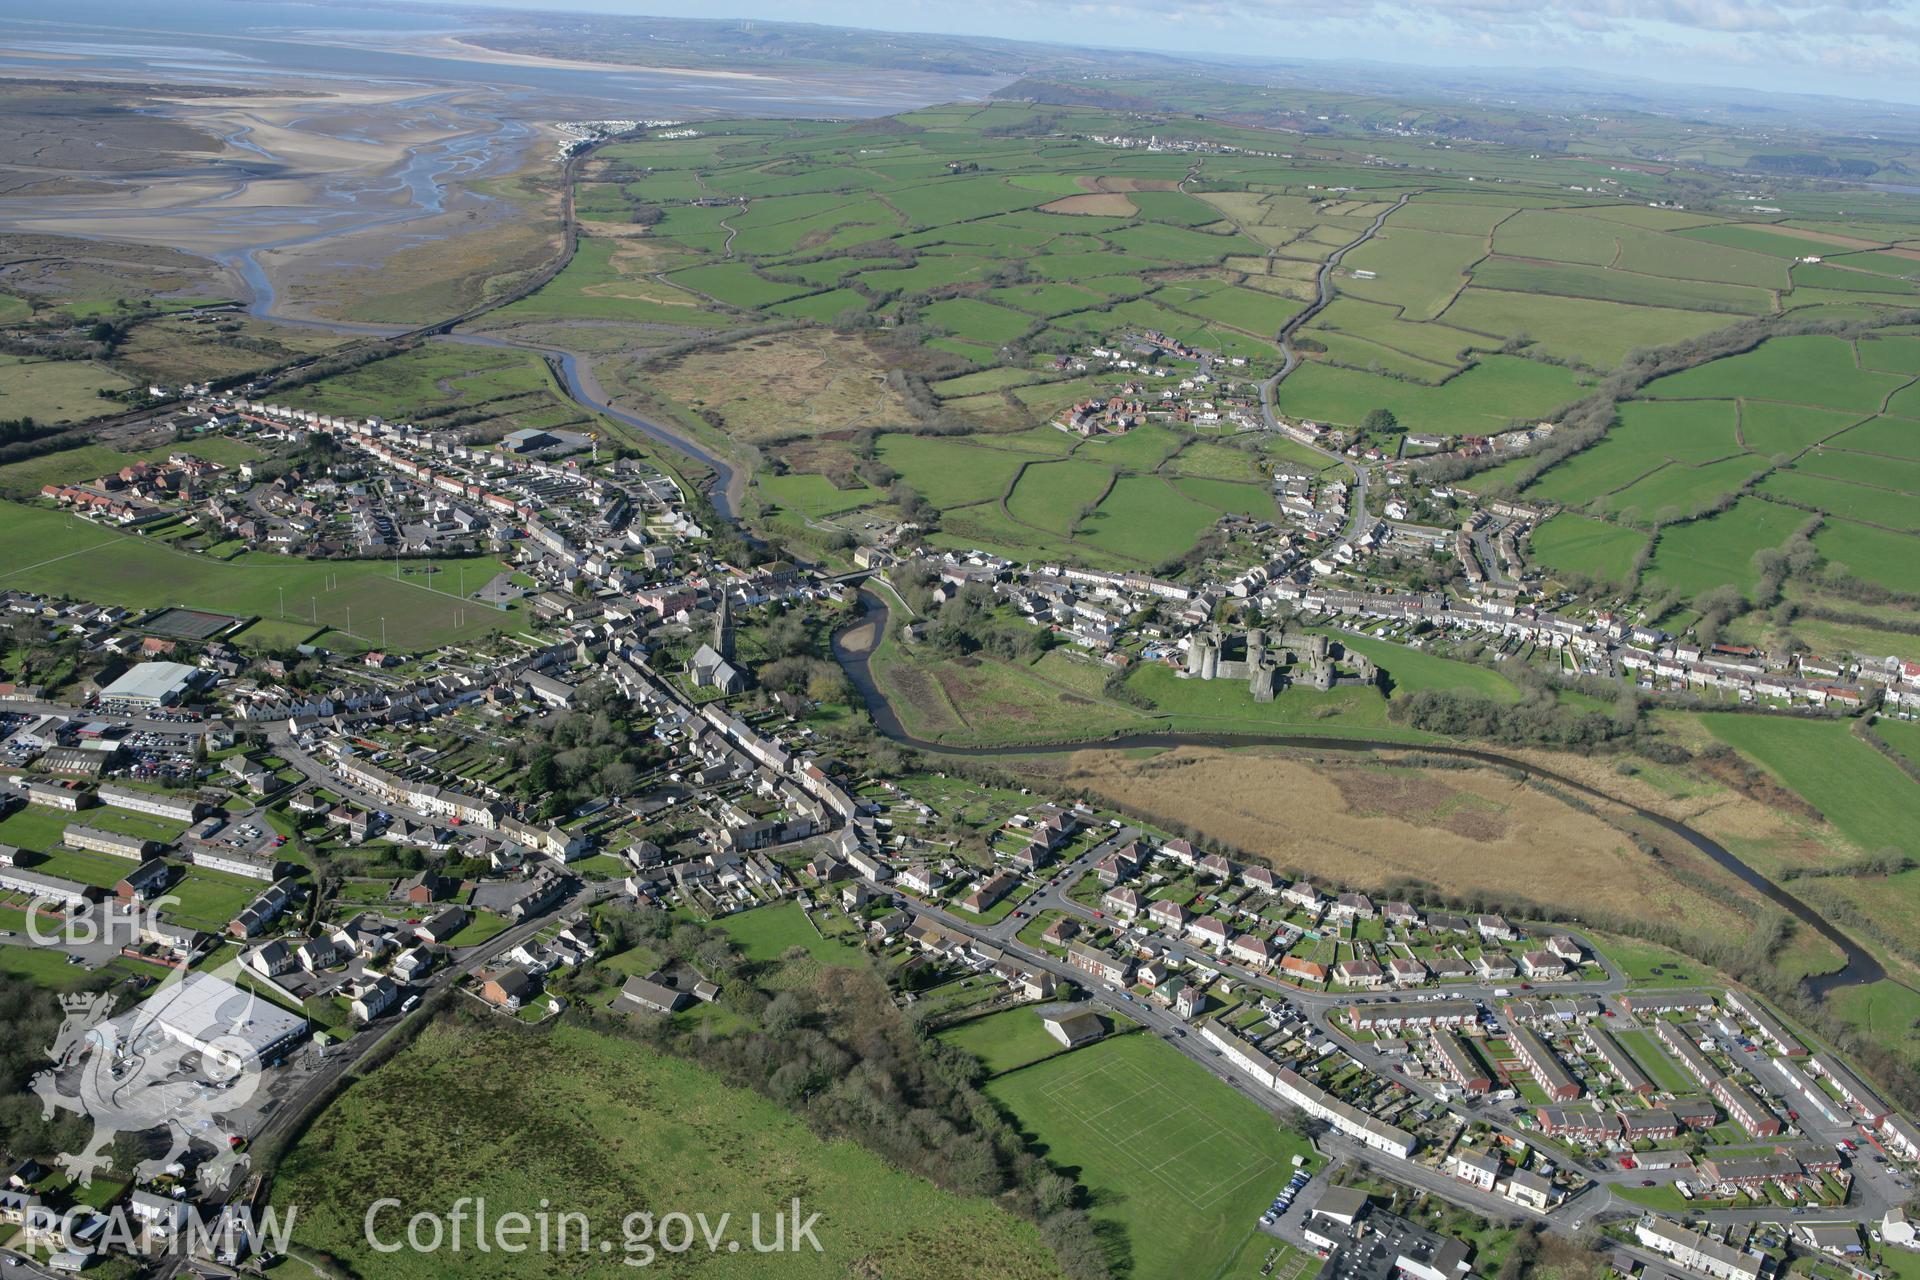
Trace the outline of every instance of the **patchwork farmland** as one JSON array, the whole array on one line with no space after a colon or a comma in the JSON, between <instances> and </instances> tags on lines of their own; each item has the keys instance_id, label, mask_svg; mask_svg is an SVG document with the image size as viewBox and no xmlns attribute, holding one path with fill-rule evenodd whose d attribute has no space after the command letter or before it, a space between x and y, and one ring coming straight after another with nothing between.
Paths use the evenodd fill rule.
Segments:
<instances>
[{"instance_id":1,"label":"patchwork farmland","mask_svg":"<svg viewBox=\"0 0 1920 1280\"><path fill-rule=\"evenodd\" d=\"M597 151L576 191L586 234L579 254L555 282L486 322L505 327L627 323L649 348L678 338L715 343L694 356L620 353L600 362L634 400L717 428L722 445L750 440L762 518L774 528L815 539L864 519L933 518L935 545L1144 568L1182 554L1224 513L1266 518L1269 462L1257 449L1223 475L1172 440L1157 458L1062 438L1044 424L1071 405L1114 388L1083 366L1088 349L1150 331L1237 363L1246 388L1278 367L1276 335L1308 305L1320 267L1385 214L1379 232L1332 269L1333 300L1299 331L1306 363L1276 389L1279 414L1351 429L1385 409L1408 431L1467 438L1553 418L1644 348L1676 349L1751 317L1884 319L1920 300L1895 236L1830 235L1832 214L1809 203L1770 218L1629 204L1591 185L1595 166L1565 159L1522 170L1498 186L1471 182L1470 165L1506 164L1497 154L1409 173L1354 164L1335 146L1256 156L1265 135L1209 122L1182 126L1223 149L1204 158L1099 144L1121 126L1097 111L996 103L932 108L850 130L827 123L711 122L692 133L616 142ZM1576 513L1544 527L1533 551L1546 569L1634 586L1650 597L1701 589L1664 544L1709 544L1723 584L1818 517L1815 552L1886 590L1907 590L1901 550L1914 532L1908 478L1859 460L1920 457L1904 424L1920 424L1913 332L1789 336L1645 385L1602 441L1550 467L1495 473L1487 484ZM830 348L803 330L752 338L756 361L793 372L748 395L732 375L731 333L770 322L833 327L842 336ZM1658 201L1665 179L1640 173L1635 182Z\"/></svg>"}]
</instances>

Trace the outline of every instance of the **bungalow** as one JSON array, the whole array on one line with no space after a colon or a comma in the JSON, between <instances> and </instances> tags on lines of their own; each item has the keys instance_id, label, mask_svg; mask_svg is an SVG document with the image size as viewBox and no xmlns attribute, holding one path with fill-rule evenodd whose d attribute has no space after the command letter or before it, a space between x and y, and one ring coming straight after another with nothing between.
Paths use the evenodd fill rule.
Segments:
<instances>
[{"instance_id":1,"label":"bungalow","mask_svg":"<svg viewBox=\"0 0 1920 1280\"><path fill-rule=\"evenodd\" d=\"M1400 925L1409 928L1417 927L1420 922L1419 913L1410 903L1394 901L1384 904L1383 915L1387 923Z\"/></svg>"},{"instance_id":2,"label":"bungalow","mask_svg":"<svg viewBox=\"0 0 1920 1280\"><path fill-rule=\"evenodd\" d=\"M414 935L420 942L430 944L444 944L466 927L471 917L467 907L452 903L414 927Z\"/></svg>"},{"instance_id":3,"label":"bungalow","mask_svg":"<svg viewBox=\"0 0 1920 1280\"><path fill-rule=\"evenodd\" d=\"M1329 970L1325 964L1309 961L1297 956L1287 955L1280 962L1280 972L1301 981L1315 983L1323 983L1328 980Z\"/></svg>"},{"instance_id":4,"label":"bungalow","mask_svg":"<svg viewBox=\"0 0 1920 1280\"><path fill-rule=\"evenodd\" d=\"M1795 1231L1800 1239L1812 1249L1840 1258L1856 1257L1864 1253L1858 1225L1851 1222L1834 1222L1830 1223L1795 1223Z\"/></svg>"},{"instance_id":5,"label":"bungalow","mask_svg":"<svg viewBox=\"0 0 1920 1280\"><path fill-rule=\"evenodd\" d=\"M1100 1038L1106 1031L1098 1014L1088 1007L1062 1006L1041 1011L1041 1021L1048 1034L1062 1045L1070 1049Z\"/></svg>"},{"instance_id":6,"label":"bungalow","mask_svg":"<svg viewBox=\"0 0 1920 1280\"><path fill-rule=\"evenodd\" d=\"M1002 869L977 885L974 891L961 901L961 906L976 914L985 912L997 903L1021 883L1021 878L1010 870Z\"/></svg>"},{"instance_id":7,"label":"bungalow","mask_svg":"<svg viewBox=\"0 0 1920 1280\"><path fill-rule=\"evenodd\" d=\"M1079 922L1070 917L1062 916L1049 925L1042 933L1042 941L1057 946L1064 947L1080 930Z\"/></svg>"},{"instance_id":8,"label":"bungalow","mask_svg":"<svg viewBox=\"0 0 1920 1280\"><path fill-rule=\"evenodd\" d=\"M1394 957L1389 961L1388 968L1393 983L1397 986L1416 986L1424 984L1430 976L1426 966L1418 960L1402 957Z\"/></svg>"},{"instance_id":9,"label":"bungalow","mask_svg":"<svg viewBox=\"0 0 1920 1280\"><path fill-rule=\"evenodd\" d=\"M1525 951L1520 958L1519 965L1522 972L1531 980L1556 980L1566 977L1566 964L1560 957L1545 949Z\"/></svg>"},{"instance_id":10,"label":"bungalow","mask_svg":"<svg viewBox=\"0 0 1920 1280\"><path fill-rule=\"evenodd\" d=\"M1547 940L1546 949L1569 965L1578 965L1584 960L1585 950L1577 940L1567 934L1555 934Z\"/></svg>"},{"instance_id":11,"label":"bungalow","mask_svg":"<svg viewBox=\"0 0 1920 1280\"><path fill-rule=\"evenodd\" d=\"M1373 960L1351 959L1338 963L1334 969L1335 978L1343 984L1371 988L1383 985L1386 979L1385 970Z\"/></svg>"},{"instance_id":12,"label":"bungalow","mask_svg":"<svg viewBox=\"0 0 1920 1280\"><path fill-rule=\"evenodd\" d=\"M1474 968L1479 977L1488 981L1508 980L1514 978L1519 970L1511 958L1502 953L1487 952L1481 955L1475 962Z\"/></svg>"},{"instance_id":13,"label":"bungalow","mask_svg":"<svg viewBox=\"0 0 1920 1280\"><path fill-rule=\"evenodd\" d=\"M618 998L624 1007L657 1014L671 1014L691 1004L693 999L685 992L660 981L661 976L658 972L646 977L636 976L629 978L622 988Z\"/></svg>"}]
</instances>

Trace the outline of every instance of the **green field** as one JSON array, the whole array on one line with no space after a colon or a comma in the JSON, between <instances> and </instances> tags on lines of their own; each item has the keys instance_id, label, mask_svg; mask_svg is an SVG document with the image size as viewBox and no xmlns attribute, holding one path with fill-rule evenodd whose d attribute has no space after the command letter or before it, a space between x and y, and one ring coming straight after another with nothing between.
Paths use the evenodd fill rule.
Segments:
<instances>
[{"instance_id":1,"label":"green field","mask_svg":"<svg viewBox=\"0 0 1920 1280\"><path fill-rule=\"evenodd\" d=\"M1613 302L1505 292L1475 287L1467 289L1441 317L1448 325L1487 334L1531 339L1537 351L1604 369L1615 367L1633 348L1666 346L1728 325L1726 314L1629 305Z\"/></svg>"},{"instance_id":2,"label":"green field","mask_svg":"<svg viewBox=\"0 0 1920 1280\"><path fill-rule=\"evenodd\" d=\"M1647 542L1646 534L1574 513L1561 513L1535 528L1531 538L1532 553L1539 563L1559 572L1584 574L1623 583L1631 580L1635 559Z\"/></svg>"},{"instance_id":3,"label":"green field","mask_svg":"<svg viewBox=\"0 0 1920 1280\"><path fill-rule=\"evenodd\" d=\"M283 597L288 617L345 629L350 620L356 634L378 642L384 618L386 643L395 649L425 649L499 629L517 630L519 615L461 599L453 590L425 587L427 579L450 586L462 573L457 562L400 561L398 578L394 563L374 561L322 562L262 553L221 561L169 549L162 544L54 511L0 501L0 541L20 552L12 564L0 568L0 588L33 590L138 608L178 605L226 613L276 618ZM466 587L475 591L505 566L490 557L464 561Z\"/></svg>"},{"instance_id":4,"label":"green field","mask_svg":"<svg viewBox=\"0 0 1920 1280\"><path fill-rule=\"evenodd\" d=\"M1779 717L1717 713L1700 717L1714 736L1759 762L1812 805L1862 853L1871 854L1890 848L1906 848L1920 816L1920 785L1851 732L1852 721L1814 721Z\"/></svg>"},{"instance_id":5,"label":"green field","mask_svg":"<svg viewBox=\"0 0 1920 1280\"><path fill-rule=\"evenodd\" d=\"M1673 1094L1683 1094L1691 1091L1696 1085L1672 1059L1648 1031L1641 1030L1615 1032L1617 1038L1660 1089Z\"/></svg>"},{"instance_id":6,"label":"green field","mask_svg":"<svg viewBox=\"0 0 1920 1280\"><path fill-rule=\"evenodd\" d=\"M1519 692L1510 681L1492 669L1450 659L1397 643L1342 631L1330 633L1345 647L1370 659L1391 677L1395 696L1425 689L1453 690L1470 693L1502 702L1518 701Z\"/></svg>"},{"instance_id":7,"label":"green field","mask_svg":"<svg viewBox=\"0 0 1920 1280\"><path fill-rule=\"evenodd\" d=\"M123 411L124 406L99 394L103 391L121 392L132 385L128 379L108 367L91 361L58 361L0 354L0 419L30 418L43 423L78 421Z\"/></svg>"},{"instance_id":8,"label":"green field","mask_svg":"<svg viewBox=\"0 0 1920 1280\"><path fill-rule=\"evenodd\" d=\"M1565 369L1512 357L1491 356L1437 388L1375 376L1361 371L1310 364L1282 384L1277 399L1279 409L1291 416L1355 427L1375 408L1388 408L1407 429L1445 434L1488 434L1518 422L1536 420L1581 397L1584 390L1573 373Z\"/></svg>"},{"instance_id":9,"label":"green field","mask_svg":"<svg viewBox=\"0 0 1920 1280\"><path fill-rule=\"evenodd\" d=\"M937 1033L940 1039L972 1053L982 1061L989 1073L997 1074L1019 1068L1064 1051L1063 1045L1046 1030L1037 1012L1031 1007L1017 1007L966 1021Z\"/></svg>"},{"instance_id":10,"label":"green field","mask_svg":"<svg viewBox=\"0 0 1920 1280\"><path fill-rule=\"evenodd\" d=\"M37 496L42 486L51 483L78 483L94 480L138 461L159 461L174 453L187 453L226 466L262 456L262 450L244 441L218 436L211 436L188 443L165 446L129 453L95 443L0 465L0 495L27 500Z\"/></svg>"},{"instance_id":11,"label":"green field","mask_svg":"<svg viewBox=\"0 0 1920 1280\"><path fill-rule=\"evenodd\" d=\"M1735 396L1871 413L1894 391L1910 379L1906 376L1859 369L1851 343L1828 336L1778 337L1747 353L1720 359L1662 378L1649 385L1647 394L1662 398L1727 398Z\"/></svg>"},{"instance_id":12,"label":"green field","mask_svg":"<svg viewBox=\"0 0 1920 1280\"><path fill-rule=\"evenodd\" d=\"M315 1122L283 1161L274 1185L275 1202L300 1206L295 1243L332 1254L363 1274L404 1280L450 1273L495 1277L624 1274L622 1222L634 1212L732 1214L741 1249L690 1257L702 1276L745 1277L769 1274L770 1261L747 1248L749 1214L773 1215L798 1195L805 1214L818 1211L820 1251L785 1252L776 1263L780 1272L802 1277L843 1277L857 1267L890 1277L983 1280L1054 1276L1057 1271L1032 1225L979 1200L952 1195L895 1170L851 1142L822 1142L782 1108L692 1065L567 1025L533 1036L502 1026L441 1023L365 1080L358 1081ZM613 1261L538 1253L376 1253L362 1229L372 1201L385 1195L402 1203L377 1221L381 1233L402 1232L414 1211L448 1213L459 1196L485 1197L489 1216L551 1207L584 1215L593 1238L611 1241Z\"/></svg>"},{"instance_id":13,"label":"green field","mask_svg":"<svg viewBox=\"0 0 1920 1280\"><path fill-rule=\"evenodd\" d=\"M489 437L525 427L591 430L592 420L559 390L542 357L534 352L441 343L427 344L289 390L281 399L291 406L346 417L375 416L433 426L437 418L458 414L460 423Z\"/></svg>"},{"instance_id":14,"label":"green field","mask_svg":"<svg viewBox=\"0 0 1920 1280\"><path fill-rule=\"evenodd\" d=\"M735 943L748 960L763 963L775 961L791 948L800 947L822 963L832 965L858 965L865 962L863 953L857 948L838 941L823 939L797 903L785 903L731 914L719 920L719 926Z\"/></svg>"},{"instance_id":15,"label":"green field","mask_svg":"<svg viewBox=\"0 0 1920 1280\"><path fill-rule=\"evenodd\" d=\"M1309 327L1321 349L1279 388L1278 407L1288 415L1348 427L1385 408L1409 429L1472 436L1539 421L1581 399L1636 349L1673 347L1750 317L1792 309L1839 318L1873 315L1857 300L1896 302L1906 291L1904 260L1829 244L1825 277L1801 279L1794 258L1825 240L1808 229L1785 234L1680 203L1686 178L1610 166L1634 142L1582 140L1594 155L1534 154L1491 143L1447 155L1370 132L1386 116L1330 117L1332 136L1359 127L1383 164L1430 173L1422 184L1314 146L1292 156L1254 155L1270 138L1225 121L1248 107L1232 86L1155 83L1145 92L1185 128L1239 149L1208 162L1202 192L1160 189L1190 176L1176 156L1120 153L1086 139L1132 126L1109 110L1006 102L951 105L857 126L818 124L783 135L753 121L710 122L699 138L628 140L600 151L578 193L595 220L648 210L645 235L590 236L560 278L501 318L630 320L629 346L654 345L653 329L740 326L744 308L784 322L830 322L856 308L909 345L946 421L926 436L882 435L876 454L943 515L933 545L1112 567L1153 567L1188 549L1222 511L1266 517L1272 508L1256 490L1205 482L1256 478L1215 458L1201 472L1134 455L1140 438L1084 444L1022 432L1077 398L1113 393L1125 379L1113 370L1046 374L1050 357L1136 340L1149 329L1246 361L1249 382L1271 370L1274 331L1298 311L1327 255L1387 219L1331 276L1338 296ZM1861 340L1795 336L1649 384L1606 439L1546 472L1531 495L1641 529L1690 519L1744 487L1773 459L1852 426L1920 367L1912 334ZM876 490L847 486L866 444L835 437L784 450L762 490L787 522L894 515ZM1745 501L1725 516L1670 533L1649 586L1748 580L1752 551L1779 541ZM1564 515L1537 536L1542 564L1566 574L1630 577L1642 534ZM1766 492L1884 525L1891 503L1789 475ZM1678 165L1742 163L1741 146L1720 137L1709 147L1671 137ZM1860 218L1823 199L1807 215L1851 235ZM1865 552L1872 539L1846 529L1825 534L1839 559ZM1055 459L1072 452L1073 463L1038 468L1015 490L1020 453ZM1920 458L1885 425L1858 437ZM1903 591L1912 575L1875 564L1866 577ZM1116 483L1095 509L1099 472L1084 462L1113 468ZM1889 214L1868 245L1906 240ZM727 398L686 394L690 409ZM1465 483L1499 485L1501 471Z\"/></svg>"},{"instance_id":16,"label":"green field","mask_svg":"<svg viewBox=\"0 0 1920 1280\"><path fill-rule=\"evenodd\" d=\"M168 919L212 932L219 931L267 887L264 883L249 878L196 867L190 868L182 878L166 891L180 901L165 910Z\"/></svg>"},{"instance_id":17,"label":"green field","mask_svg":"<svg viewBox=\"0 0 1920 1280\"><path fill-rule=\"evenodd\" d=\"M1256 1229L1255 1219L1291 1175L1290 1156L1311 1153L1305 1142L1281 1131L1268 1113L1156 1038L1133 1033L991 1080L986 1089L1046 1151L1051 1163L1075 1170L1091 1196L1093 1216L1110 1231L1138 1277L1212 1276L1225 1266Z\"/></svg>"},{"instance_id":18,"label":"green field","mask_svg":"<svg viewBox=\"0 0 1920 1280\"><path fill-rule=\"evenodd\" d=\"M1920 594L1920 542L1910 535L1873 528L1840 518L1826 522L1814 537L1814 545L1833 565L1864 580L1904 593Z\"/></svg>"},{"instance_id":19,"label":"green field","mask_svg":"<svg viewBox=\"0 0 1920 1280\"><path fill-rule=\"evenodd\" d=\"M1749 497L1740 499L1727 511L1664 529L1645 577L1650 590L1656 583L1692 595L1729 583L1749 591L1757 575L1751 562L1755 550L1779 545L1808 519L1805 513Z\"/></svg>"}]
</instances>

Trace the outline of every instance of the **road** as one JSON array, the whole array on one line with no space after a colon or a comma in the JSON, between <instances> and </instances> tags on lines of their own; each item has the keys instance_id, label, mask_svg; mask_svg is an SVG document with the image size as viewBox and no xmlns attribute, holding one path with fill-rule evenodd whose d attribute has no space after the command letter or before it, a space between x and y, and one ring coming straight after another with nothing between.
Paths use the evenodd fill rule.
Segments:
<instances>
[{"instance_id":1,"label":"road","mask_svg":"<svg viewBox=\"0 0 1920 1280\"><path fill-rule=\"evenodd\" d=\"M1316 297L1307 307L1287 321L1277 333L1275 340L1281 349L1283 361L1279 370L1260 384L1261 411L1267 430L1279 432L1281 425L1274 407L1275 394L1279 385L1300 366L1302 359L1292 342L1293 336L1337 297L1334 274L1345 254L1377 236L1389 216L1408 202L1413 193L1402 194L1393 206L1377 215L1364 233L1331 253L1316 275ZM1368 527L1368 468L1344 455L1303 442L1297 442L1333 461L1345 465L1353 477L1347 521L1340 532L1343 540Z\"/></svg>"},{"instance_id":2,"label":"road","mask_svg":"<svg viewBox=\"0 0 1920 1280\"><path fill-rule=\"evenodd\" d=\"M1188 1024L1169 1010L1102 983L1047 952L1025 945L1016 934L1049 909L1084 919L1118 923L1069 897L1072 886L1107 854L1139 837L1137 829L1121 828L1076 857L1051 870L1045 883L1002 920L985 925L905 894L915 910L957 934L993 945L1023 965L1069 980L1088 991L1088 1002L1137 1022L1279 1119L1289 1114L1289 1106L1189 1032ZM1430 1101L1438 1101L1438 1083L1399 1072L1396 1059L1373 1044L1352 1038L1335 1019L1340 1010L1383 996L1299 990L1275 981L1271 976L1209 954L1205 963L1291 1005L1314 1028L1375 1073ZM1616 1186L1642 1181L1648 1175L1618 1168L1617 1159L1596 1158L1570 1161L1590 1184L1539 1218L1549 1229L1571 1237L1596 1219L1643 1214L1646 1207L1616 1193ZM1386 1158L1332 1130L1317 1140L1321 1151L1378 1168L1390 1176L1497 1217L1525 1217L1527 1212L1501 1196L1479 1191L1433 1167ZM1856 1179L1853 1200L1843 1208L1809 1211L1822 1220L1878 1221L1888 1206L1906 1198L1888 1168L1872 1164L1865 1143L1853 1168ZM1450 1090L1447 1105L1456 1114L1533 1146L1539 1134L1514 1126L1502 1104L1466 1100ZM1608 975L1604 980L1554 983L1530 992L1537 998L1617 995L1628 987L1626 978L1612 962L1599 957ZM1721 1224L1790 1221L1794 1214L1778 1208L1697 1211L1694 1216ZM1466 984L1444 988L1444 996L1490 1005L1499 998L1489 984ZM1828 1142L1861 1135L1846 1128L1807 1121L1802 1124L1809 1140ZM1653 1256L1627 1246L1624 1251L1644 1262ZM1284 1219L1273 1232L1291 1239ZM1669 1171L1655 1180L1671 1183L1678 1175Z\"/></svg>"}]
</instances>

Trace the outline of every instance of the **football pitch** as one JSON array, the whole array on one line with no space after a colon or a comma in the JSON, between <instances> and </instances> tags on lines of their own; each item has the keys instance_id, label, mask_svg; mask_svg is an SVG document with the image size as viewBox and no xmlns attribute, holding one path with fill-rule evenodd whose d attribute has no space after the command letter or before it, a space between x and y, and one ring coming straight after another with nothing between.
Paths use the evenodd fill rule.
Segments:
<instances>
[{"instance_id":1,"label":"football pitch","mask_svg":"<svg viewBox=\"0 0 1920 1280\"><path fill-rule=\"evenodd\" d=\"M1039 1092L1051 1109L1086 1132L1089 1138L1110 1146L1116 1158L1127 1161L1140 1177L1158 1183L1162 1190L1201 1212L1213 1209L1273 1167L1272 1158L1247 1139L1153 1077L1138 1063L1112 1057L1093 1057L1082 1067L1044 1086Z\"/></svg>"},{"instance_id":2,"label":"football pitch","mask_svg":"<svg viewBox=\"0 0 1920 1280\"><path fill-rule=\"evenodd\" d=\"M1290 1156L1301 1155L1318 1164L1306 1142L1280 1128L1271 1114L1153 1035L1126 1034L993 1078L986 1091L1010 1111L1054 1166L1072 1171L1087 1191L1091 1213L1107 1238L1124 1246L1134 1275L1212 1277L1230 1265L1257 1230L1256 1219L1291 1174Z\"/></svg>"}]
</instances>

